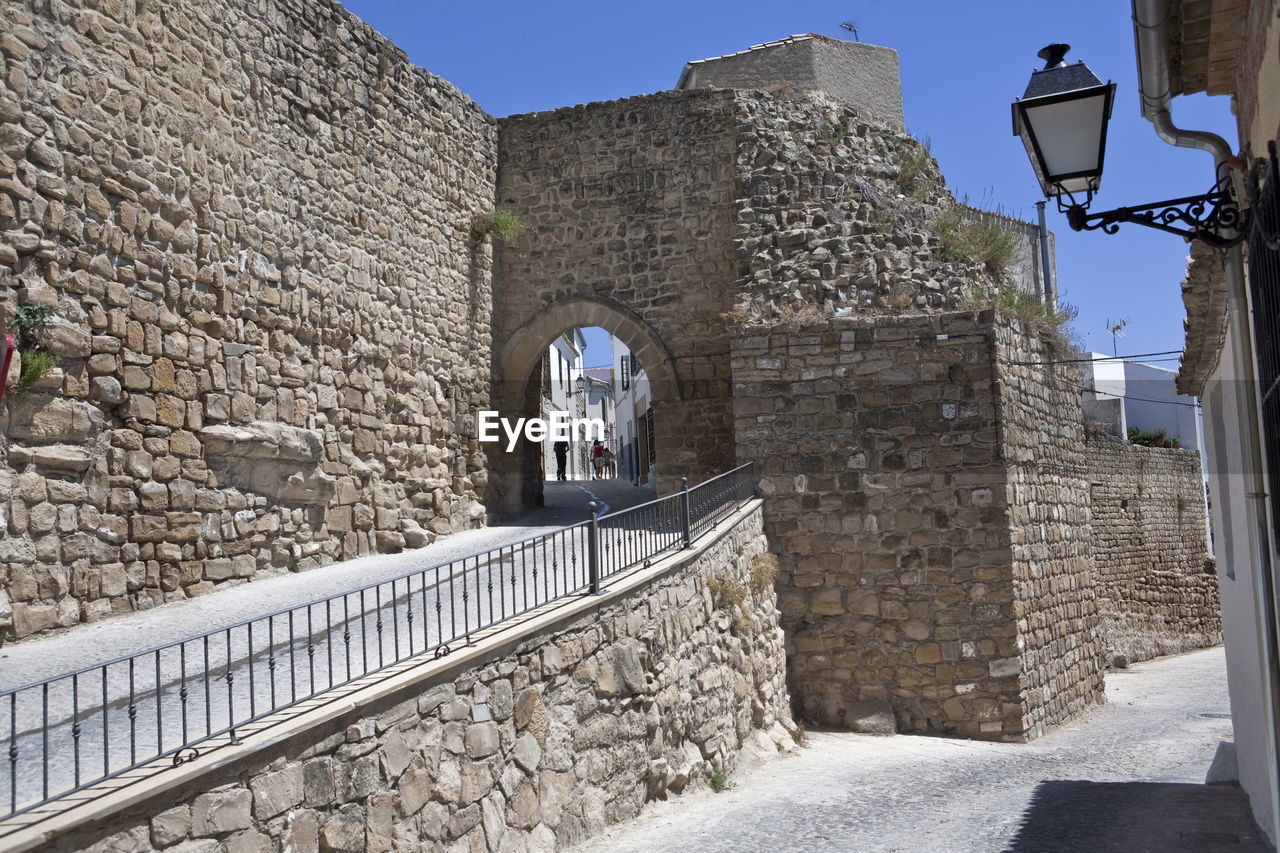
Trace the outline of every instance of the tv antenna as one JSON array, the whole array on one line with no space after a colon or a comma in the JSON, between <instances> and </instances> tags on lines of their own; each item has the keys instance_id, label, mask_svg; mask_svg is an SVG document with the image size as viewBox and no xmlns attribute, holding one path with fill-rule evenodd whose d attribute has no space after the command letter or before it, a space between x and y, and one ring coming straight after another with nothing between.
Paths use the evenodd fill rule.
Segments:
<instances>
[{"instance_id":1,"label":"tv antenna","mask_svg":"<svg viewBox=\"0 0 1280 853\"><path fill-rule=\"evenodd\" d=\"M1127 317L1116 320L1109 318L1106 321L1108 334L1113 338L1113 358L1118 357L1118 348L1117 343L1118 339L1126 336L1123 331L1130 321L1131 317Z\"/></svg>"}]
</instances>

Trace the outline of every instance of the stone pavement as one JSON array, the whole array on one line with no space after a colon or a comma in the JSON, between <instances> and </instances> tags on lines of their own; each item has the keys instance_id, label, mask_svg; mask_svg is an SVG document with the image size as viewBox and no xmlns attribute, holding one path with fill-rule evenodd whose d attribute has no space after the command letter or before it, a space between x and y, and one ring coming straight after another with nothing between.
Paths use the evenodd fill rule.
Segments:
<instances>
[{"instance_id":1,"label":"stone pavement","mask_svg":"<svg viewBox=\"0 0 1280 853\"><path fill-rule=\"evenodd\" d=\"M16 687L136 653L185 638L394 577L449 560L522 540L589 517L588 503L595 498L607 504L606 512L620 510L655 498L652 486L637 487L620 480L546 483L546 506L513 522L445 536L426 547L393 554L371 555L299 573L256 575L252 580L233 585L225 584L200 597L166 604L149 610L130 613L5 645L0 651L0 690Z\"/></svg>"},{"instance_id":2,"label":"stone pavement","mask_svg":"<svg viewBox=\"0 0 1280 853\"><path fill-rule=\"evenodd\" d=\"M1223 653L1221 647L1149 662L1106 674L1108 704L1030 744L1008 744L913 736L885 737L834 732L809 732L805 749L730 774L731 789L717 795L706 788L650 806L637 818L575 848L576 853L637 853L660 850L735 851L981 851L1117 853L1197 851L1247 853L1272 849L1251 819L1243 794L1235 785L1202 785L1219 743L1231 739Z\"/></svg>"}]
</instances>

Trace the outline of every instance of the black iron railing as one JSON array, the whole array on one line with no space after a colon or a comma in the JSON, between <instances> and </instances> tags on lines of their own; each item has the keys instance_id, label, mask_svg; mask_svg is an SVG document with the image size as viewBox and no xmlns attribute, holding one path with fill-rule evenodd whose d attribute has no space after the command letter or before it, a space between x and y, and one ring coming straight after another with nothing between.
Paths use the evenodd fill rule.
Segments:
<instances>
[{"instance_id":1,"label":"black iron railing","mask_svg":"<svg viewBox=\"0 0 1280 853\"><path fill-rule=\"evenodd\" d=\"M263 718L400 663L429 653L440 657L475 634L566 597L600 592L602 581L689 545L755 495L753 466L748 464L671 496L583 522L513 544L419 570L392 579L25 686L0 691L0 737L8 737L0 769L0 821L163 758L176 766L195 759L214 737L238 742L237 731Z\"/></svg>"}]
</instances>

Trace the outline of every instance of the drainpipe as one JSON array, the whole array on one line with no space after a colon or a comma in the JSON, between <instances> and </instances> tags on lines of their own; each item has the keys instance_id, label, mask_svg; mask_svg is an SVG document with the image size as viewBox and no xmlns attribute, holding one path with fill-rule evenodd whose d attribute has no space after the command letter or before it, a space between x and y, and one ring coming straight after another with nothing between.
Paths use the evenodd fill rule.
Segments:
<instances>
[{"instance_id":1,"label":"drainpipe","mask_svg":"<svg viewBox=\"0 0 1280 853\"><path fill-rule=\"evenodd\" d=\"M1050 263L1050 256L1048 244L1048 230L1046 220L1046 204L1044 200L1040 200L1036 204L1038 211L1038 219L1043 291L1043 303L1057 310L1056 290L1052 279Z\"/></svg>"},{"instance_id":2,"label":"drainpipe","mask_svg":"<svg viewBox=\"0 0 1280 853\"><path fill-rule=\"evenodd\" d=\"M1277 658L1277 630L1270 529L1268 523L1261 437L1257 406L1252 337L1241 246L1235 246L1226 253L1224 268L1229 297L1228 336L1232 345L1236 411L1245 495L1245 517L1255 594L1255 619L1263 647L1262 685L1270 703L1264 703L1268 735L1267 751L1270 761L1271 836L1274 843L1280 843L1280 780L1277 776L1277 746L1280 742L1280 665ZM1217 134L1179 129L1171 120L1167 44L1167 24L1170 12L1170 0L1132 0L1139 82L1143 116L1152 122L1159 138L1174 146L1202 149L1214 155L1217 179L1227 175L1227 160L1232 154L1231 146Z\"/></svg>"}]
</instances>

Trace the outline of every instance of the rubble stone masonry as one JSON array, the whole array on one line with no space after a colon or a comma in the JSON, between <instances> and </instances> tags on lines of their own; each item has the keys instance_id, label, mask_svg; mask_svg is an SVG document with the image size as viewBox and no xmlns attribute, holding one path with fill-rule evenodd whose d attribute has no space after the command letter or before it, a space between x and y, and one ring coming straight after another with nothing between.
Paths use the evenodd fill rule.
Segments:
<instances>
[{"instance_id":1,"label":"rubble stone masonry","mask_svg":"<svg viewBox=\"0 0 1280 853\"><path fill-rule=\"evenodd\" d=\"M475 411L489 405L490 248L468 239L472 217L491 208L496 164L496 124L452 85L423 71L365 24L327 0L273 0L263 3L6 2L0 39L0 314L11 316L20 303L48 306L53 316L41 339L61 364L28 391L7 394L0 422L0 600L11 597L16 636L187 596L265 571L306 568L376 550L394 550L484 522L485 461L473 439Z\"/></svg>"},{"instance_id":2,"label":"rubble stone masonry","mask_svg":"<svg viewBox=\"0 0 1280 853\"><path fill-rule=\"evenodd\" d=\"M1093 546L1099 611L1108 664L1134 662L1218 644L1223 640L1218 580L1207 549L1203 475L1197 451L1132 445L1116 437L1090 430L1088 436L1088 457L1092 483Z\"/></svg>"},{"instance_id":3,"label":"rubble stone masonry","mask_svg":"<svg viewBox=\"0 0 1280 853\"><path fill-rule=\"evenodd\" d=\"M551 851L601 832L605 826L635 816L645 802L706 784L713 769L731 774L744 746L773 753L794 743L785 685L783 644L773 590L758 573L767 557L758 503L702 550L645 584L571 619L561 620L442 677L426 679L203 775L188 787L158 795L95 825L66 832L41 849L56 851L266 851L526 850Z\"/></svg>"},{"instance_id":4,"label":"rubble stone masonry","mask_svg":"<svg viewBox=\"0 0 1280 853\"><path fill-rule=\"evenodd\" d=\"M1010 363L1040 360L1053 349L989 311L874 319L836 319L810 326L741 327L734 339L735 409L739 454L760 466L768 533L780 556L779 603L787 633L790 689L805 717L819 723L876 731L947 732L992 739L1025 740L1103 698L1089 553L1088 496L1076 379ZM1059 443L1048 456L1038 450L1040 440Z\"/></svg>"}]
</instances>

